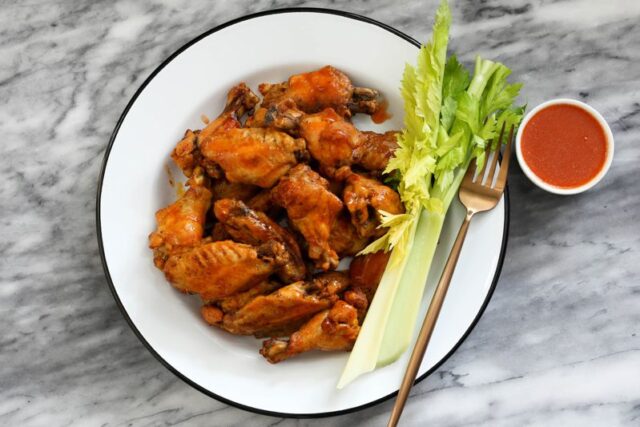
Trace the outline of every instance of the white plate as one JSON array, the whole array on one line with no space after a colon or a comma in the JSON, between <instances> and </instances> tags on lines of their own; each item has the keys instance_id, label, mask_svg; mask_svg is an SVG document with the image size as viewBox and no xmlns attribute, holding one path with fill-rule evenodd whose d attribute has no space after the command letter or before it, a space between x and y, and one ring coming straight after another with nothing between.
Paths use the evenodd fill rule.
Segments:
<instances>
[{"instance_id":1,"label":"white plate","mask_svg":"<svg viewBox=\"0 0 640 427\"><path fill-rule=\"evenodd\" d=\"M377 403L393 395L398 388L409 354L391 365L362 377L340 392L335 387L348 353L321 353L307 354L277 365L268 364L258 353L261 341L248 337L237 337L208 326L201 320L197 298L178 294L152 264L152 255L147 246L147 236L155 227L154 212L174 200L175 194L168 184L165 168L171 150L187 128L201 128L200 116L203 112L213 118L221 111L227 89L243 80L256 90L259 82L280 82L292 74L331 64L344 71L359 85L379 89L388 100L393 118L380 126L373 125L368 117L356 117L357 126L374 130L399 129L402 125L402 104L398 89L404 64L415 61L417 50L415 40L389 27L369 19L341 12L312 9L289 9L248 16L211 30L181 48L155 70L133 97L116 126L105 158L97 200L98 237L106 275L116 300L132 328L150 351L176 375L206 394L244 409L281 416L324 416L347 412ZM474 218L444 306L420 372L421 379L446 359L468 334L487 304L498 277L506 243L508 205L503 199L498 208ZM464 215L461 207L454 204L446 222L433 270L440 270ZM430 296L437 276L428 279L426 295ZM426 297L421 316L426 309Z\"/></svg>"}]
</instances>

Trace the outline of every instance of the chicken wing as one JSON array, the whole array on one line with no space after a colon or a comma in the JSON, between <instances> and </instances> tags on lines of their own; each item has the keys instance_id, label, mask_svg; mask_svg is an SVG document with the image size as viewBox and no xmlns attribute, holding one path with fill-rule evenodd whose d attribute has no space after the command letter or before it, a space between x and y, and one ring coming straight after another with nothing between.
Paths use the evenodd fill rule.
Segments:
<instances>
[{"instance_id":1,"label":"chicken wing","mask_svg":"<svg viewBox=\"0 0 640 427\"><path fill-rule=\"evenodd\" d=\"M371 302L385 270L391 253L381 251L358 256L353 259L350 265L349 272L350 281L352 289L357 289L363 291L369 303Z\"/></svg>"},{"instance_id":2,"label":"chicken wing","mask_svg":"<svg viewBox=\"0 0 640 427\"><path fill-rule=\"evenodd\" d=\"M304 139L295 139L285 133L272 129L254 128L226 129L200 141L200 149L204 158L218 165L224 172L226 178L229 182L256 185L263 188L270 188L291 168L299 162L307 159L306 145Z\"/></svg>"},{"instance_id":3,"label":"chicken wing","mask_svg":"<svg viewBox=\"0 0 640 427\"><path fill-rule=\"evenodd\" d=\"M337 254L329 245L329 239L331 231L337 216L341 210L343 205L339 198L328 190L328 181L315 172L308 165L298 165L292 169L287 176L283 177L271 193L273 201L286 209L288 217L293 226L302 234L308 244L308 255L315 263L316 267L324 270L335 269L339 261Z\"/></svg>"},{"instance_id":4,"label":"chicken wing","mask_svg":"<svg viewBox=\"0 0 640 427\"><path fill-rule=\"evenodd\" d=\"M308 149L312 157L318 161L324 172L331 176L333 171L342 166L348 166L355 163L354 152L362 142L360 132L349 122L345 120L332 109L326 109L321 112L304 116L299 123L300 135L308 142Z\"/></svg>"},{"instance_id":5,"label":"chicken wing","mask_svg":"<svg viewBox=\"0 0 640 427\"><path fill-rule=\"evenodd\" d=\"M254 286L246 291L234 294L219 301L216 305L225 313L232 313L239 310L256 297L269 294L284 286L282 284L276 281L268 280L269 281L264 281Z\"/></svg>"},{"instance_id":6,"label":"chicken wing","mask_svg":"<svg viewBox=\"0 0 640 427\"><path fill-rule=\"evenodd\" d=\"M404 207L397 192L374 179L368 178L352 172L348 167L340 169L337 173L337 177L344 180L346 184L344 189L343 196L344 203L351 214L351 219L360 236L364 237L379 236L385 233L384 229L378 227L380 223L380 210L393 214L399 214L404 212Z\"/></svg>"},{"instance_id":7,"label":"chicken wing","mask_svg":"<svg viewBox=\"0 0 640 427\"><path fill-rule=\"evenodd\" d=\"M203 186L193 186L186 191L180 199L156 213L157 229L149 235L149 247L154 250L154 263L158 268L162 269L167 258L173 252L198 245L203 237L206 215L211 203L212 193Z\"/></svg>"},{"instance_id":8,"label":"chicken wing","mask_svg":"<svg viewBox=\"0 0 640 427\"><path fill-rule=\"evenodd\" d=\"M329 246L337 253L339 257L353 256L366 247L370 239L365 237L361 237L352 223L348 212L342 211L338 216L331 230L331 233L329 239Z\"/></svg>"},{"instance_id":9,"label":"chicken wing","mask_svg":"<svg viewBox=\"0 0 640 427\"><path fill-rule=\"evenodd\" d=\"M349 78L342 72L331 66L326 66L314 71L291 76L286 83L272 84L264 83L259 86L259 90L264 97L261 107L267 109L285 100L292 100L303 111L307 113L314 113L329 107L334 109L344 116L350 117L352 113L362 112L372 115L379 107L378 92L372 89L364 88L354 88Z\"/></svg>"},{"instance_id":10,"label":"chicken wing","mask_svg":"<svg viewBox=\"0 0 640 427\"><path fill-rule=\"evenodd\" d=\"M389 131L382 134L368 131L363 131L361 135L362 140L360 145L354 151L354 155L355 163L368 171L379 175L383 172L398 146L397 139L399 131Z\"/></svg>"},{"instance_id":11,"label":"chicken wing","mask_svg":"<svg viewBox=\"0 0 640 427\"><path fill-rule=\"evenodd\" d=\"M225 313L231 313L236 312L256 297L261 295L265 295L276 290L282 286L280 283L272 281L263 281L244 292L240 292L224 298L216 302L206 303L201 307L201 314L204 320L211 325L218 325L222 320Z\"/></svg>"},{"instance_id":12,"label":"chicken wing","mask_svg":"<svg viewBox=\"0 0 640 427\"><path fill-rule=\"evenodd\" d=\"M277 363L294 356L311 350L330 351L346 351L352 349L360 329L357 309L344 301L338 300L333 307L317 314L306 323L287 340L277 339L270 339L264 342L260 352L270 363Z\"/></svg>"},{"instance_id":13,"label":"chicken wing","mask_svg":"<svg viewBox=\"0 0 640 427\"><path fill-rule=\"evenodd\" d=\"M328 176L333 176L334 171L342 166L357 165L372 173L379 175L385 169L397 146L397 131L391 131L381 134L369 131L361 132L354 125L332 109L328 108L314 114L305 114L294 106L285 107L281 106L272 111L273 116L267 119L274 127L302 137L307 141L307 147L311 155L320 165L322 172Z\"/></svg>"},{"instance_id":14,"label":"chicken wing","mask_svg":"<svg viewBox=\"0 0 640 427\"><path fill-rule=\"evenodd\" d=\"M347 289L349 282L346 274L333 272L318 276L310 282L299 281L283 287L270 294L256 297L233 313L225 314L219 326L230 333L244 335L269 336L282 336L290 334L316 313L331 306L338 298L338 294Z\"/></svg>"},{"instance_id":15,"label":"chicken wing","mask_svg":"<svg viewBox=\"0 0 640 427\"><path fill-rule=\"evenodd\" d=\"M229 235L236 241L257 246L270 241L280 242L286 248L289 259L278 271L279 277L286 283L302 280L306 274L306 268L298 245L295 239L287 230L276 223L265 214L248 208L242 201L233 199L222 199L214 203L214 212L216 217L224 226Z\"/></svg>"},{"instance_id":16,"label":"chicken wing","mask_svg":"<svg viewBox=\"0 0 640 427\"><path fill-rule=\"evenodd\" d=\"M209 175L215 178L220 177L220 171L215 165L203 158L199 149L199 143L204 139L218 132L241 127L238 118L251 109L257 104L258 98L243 82L230 90L227 95L227 99L225 107L221 115L216 119L208 124L204 129L195 131L187 130L184 137L176 146L170 156L187 177L191 177L196 166L202 166Z\"/></svg>"},{"instance_id":17,"label":"chicken wing","mask_svg":"<svg viewBox=\"0 0 640 427\"><path fill-rule=\"evenodd\" d=\"M248 245L226 240L206 243L184 252L169 256L164 266L165 277L176 288L184 292L199 294L204 301L217 300L238 292L242 292L263 281L283 264L282 254L287 252L280 243L272 242L257 248Z\"/></svg>"}]
</instances>

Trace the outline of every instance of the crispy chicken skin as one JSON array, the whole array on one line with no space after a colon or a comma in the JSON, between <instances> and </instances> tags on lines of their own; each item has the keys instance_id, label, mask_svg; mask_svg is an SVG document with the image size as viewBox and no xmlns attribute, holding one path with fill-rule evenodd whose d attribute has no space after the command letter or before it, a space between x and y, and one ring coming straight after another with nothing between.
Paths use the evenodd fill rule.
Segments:
<instances>
[{"instance_id":1,"label":"crispy chicken skin","mask_svg":"<svg viewBox=\"0 0 640 427\"><path fill-rule=\"evenodd\" d=\"M303 279L306 274L306 268L298 244L291 233L273 221L264 213L250 209L241 200L227 199L217 200L214 206L214 212L216 217L224 226L227 232L235 241L256 246L271 241L279 242L285 247L290 259L278 270L278 275L284 282L289 283Z\"/></svg>"},{"instance_id":2,"label":"crispy chicken skin","mask_svg":"<svg viewBox=\"0 0 640 427\"><path fill-rule=\"evenodd\" d=\"M158 268L162 269L167 258L173 252L198 245L203 237L206 215L211 203L212 194L208 189L202 186L195 186L188 189L180 199L156 213L157 229L149 237L149 247L154 250L154 263Z\"/></svg>"},{"instance_id":3,"label":"crispy chicken skin","mask_svg":"<svg viewBox=\"0 0 640 427\"><path fill-rule=\"evenodd\" d=\"M349 214L345 209L338 216L331 230L331 233L329 239L329 246L337 253L339 257L354 256L359 252L366 247L370 240L369 238L361 237L352 223Z\"/></svg>"},{"instance_id":4,"label":"crispy chicken skin","mask_svg":"<svg viewBox=\"0 0 640 427\"><path fill-rule=\"evenodd\" d=\"M258 248L248 245L227 240L202 244L190 250L169 256L164 266L165 277L174 287L183 292L199 294L203 300L216 300L227 297L235 293L244 291L263 281L277 269L281 264L280 254L285 251L281 244L271 242Z\"/></svg>"},{"instance_id":5,"label":"crispy chicken skin","mask_svg":"<svg viewBox=\"0 0 640 427\"><path fill-rule=\"evenodd\" d=\"M345 274L333 272L321 275L309 282L299 281L283 287L270 294L256 297L233 313L225 314L218 326L234 334L264 336L278 336L287 335L294 331L304 322L316 313L331 306L338 298L338 294L342 292L347 288L349 283L348 278Z\"/></svg>"},{"instance_id":6,"label":"crispy chicken skin","mask_svg":"<svg viewBox=\"0 0 640 427\"><path fill-rule=\"evenodd\" d=\"M288 217L293 226L302 234L308 245L308 256L314 261L317 268L327 270L336 268L339 261L337 254L329 245L329 239L332 227L343 205L339 198L328 190L328 181L312 170L309 166L300 164L293 168L287 176L283 177L271 193L273 201L286 209Z\"/></svg>"},{"instance_id":7,"label":"crispy chicken skin","mask_svg":"<svg viewBox=\"0 0 640 427\"><path fill-rule=\"evenodd\" d=\"M348 76L331 66L326 66L317 70L291 76L286 83L272 84L264 83L259 86L259 91L264 97L261 107L268 109L285 100L292 100L303 111L307 113L314 113L330 107L334 109L344 116L349 116L353 113L360 112L373 114L379 107L377 90L365 88L354 88Z\"/></svg>"},{"instance_id":8,"label":"crispy chicken skin","mask_svg":"<svg viewBox=\"0 0 640 427\"><path fill-rule=\"evenodd\" d=\"M343 193L343 199L345 204L351 215L351 219L360 236L364 237L379 236L385 233L384 229L378 228L380 223L379 212L380 210L395 214L404 213L404 207L397 192L378 181L352 172L348 167L340 169L337 173L338 178L344 180L346 184Z\"/></svg>"},{"instance_id":9,"label":"crispy chicken skin","mask_svg":"<svg viewBox=\"0 0 640 427\"><path fill-rule=\"evenodd\" d=\"M196 166L202 166L207 173L213 177L218 178L220 174L219 170L212 164L203 159L199 149L199 142L217 132L241 127L239 118L254 107L259 101L257 97L244 83L240 83L232 88L228 93L225 107L222 113L219 117L208 124L204 129L195 131L187 130L182 140L178 142L170 156L187 177L191 177Z\"/></svg>"},{"instance_id":10,"label":"crispy chicken skin","mask_svg":"<svg viewBox=\"0 0 640 427\"><path fill-rule=\"evenodd\" d=\"M295 139L284 133L273 129L255 128L242 128L238 129L231 129L216 133L200 141L200 149L204 158L218 165L224 172L226 178L229 182L255 185L264 188L270 188L291 168L299 162L307 158L306 145L304 139Z\"/></svg>"},{"instance_id":11,"label":"crispy chicken skin","mask_svg":"<svg viewBox=\"0 0 640 427\"><path fill-rule=\"evenodd\" d=\"M352 348L358 335L360 328L358 320L358 310L344 301L338 300L331 309L324 310L316 315L307 322L287 340L277 339L271 339L264 341L263 346L260 352L270 363L277 363L301 353L314 350L327 351L346 351Z\"/></svg>"}]
</instances>

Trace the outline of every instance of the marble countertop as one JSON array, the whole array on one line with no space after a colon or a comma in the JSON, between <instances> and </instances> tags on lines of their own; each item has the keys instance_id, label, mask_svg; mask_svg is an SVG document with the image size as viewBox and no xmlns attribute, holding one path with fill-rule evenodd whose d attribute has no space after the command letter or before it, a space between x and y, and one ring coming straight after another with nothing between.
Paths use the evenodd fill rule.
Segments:
<instances>
[{"instance_id":1,"label":"marble countertop","mask_svg":"<svg viewBox=\"0 0 640 427\"><path fill-rule=\"evenodd\" d=\"M95 233L95 193L102 158L115 123L135 90L160 62L180 46L211 27L248 13L286 6L317 6L348 10L377 19L424 41L428 37L436 1L286 1L70 2L0 2L0 136L0 285L0 425L156 425L165 424L263 426L385 425L392 401L354 414L319 420L285 420L249 413L217 402L184 384L155 360L133 334L116 306L103 275ZM454 22L451 47L464 61L472 61L476 53L505 62L513 69L515 80L525 82L522 99L532 105L553 97L570 97L586 100L608 119L616 140L616 153L610 172L596 189L580 196L558 197L537 190L515 166L510 176L511 218L509 245L500 282L484 315L464 344L438 371L414 389L402 420L404 425L465 426L579 425L584 426L640 425L640 87L640 3L628 1L489 0L480 2L453 1Z\"/></svg>"}]
</instances>

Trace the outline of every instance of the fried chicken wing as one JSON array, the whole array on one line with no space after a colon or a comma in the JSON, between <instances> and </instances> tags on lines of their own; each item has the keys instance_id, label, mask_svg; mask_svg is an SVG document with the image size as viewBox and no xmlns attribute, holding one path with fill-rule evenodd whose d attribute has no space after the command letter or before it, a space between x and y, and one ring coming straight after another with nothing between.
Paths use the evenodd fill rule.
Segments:
<instances>
[{"instance_id":1,"label":"fried chicken wing","mask_svg":"<svg viewBox=\"0 0 640 427\"><path fill-rule=\"evenodd\" d=\"M385 270L390 256L390 252L378 251L380 252L371 253L355 257L350 264L349 273L350 281L352 289L357 289L363 291L369 303L371 302Z\"/></svg>"},{"instance_id":2,"label":"fried chicken wing","mask_svg":"<svg viewBox=\"0 0 640 427\"><path fill-rule=\"evenodd\" d=\"M333 272L320 276L309 282L299 281L283 287L270 294L256 297L233 313L225 314L219 326L229 332L242 335L271 336L283 336L295 331L303 323L316 313L331 306L338 298L338 293L342 292L347 288L349 283L348 278L345 274Z\"/></svg>"},{"instance_id":3,"label":"fried chicken wing","mask_svg":"<svg viewBox=\"0 0 640 427\"><path fill-rule=\"evenodd\" d=\"M332 176L336 169L342 166L357 165L375 174L381 174L397 147L397 131L391 131L381 134L369 131L361 132L350 122L330 108L325 109L315 114L304 114L293 105L286 108L278 108L273 111L274 116L268 119L273 127L285 130L293 134L299 135L307 141L307 147L312 157L319 163L323 173L328 176Z\"/></svg>"},{"instance_id":4,"label":"fried chicken wing","mask_svg":"<svg viewBox=\"0 0 640 427\"><path fill-rule=\"evenodd\" d=\"M270 363L277 363L301 353L314 350L327 351L346 351L352 348L358 335L360 328L358 321L358 313L356 309L345 301L338 300L333 307L317 314L306 323L287 340L277 339L270 339L264 342L260 352Z\"/></svg>"},{"instance_id":5,"label":"fried chicken wing","mask_svg":"<svg viewBox=\"0 0 640 427\"><path fill-rule=\"evenodd\" d=\"M222 199L214 203L214 212L216 217L224 226L229 235L236 241L253 245L258 245L271 241L279 242L286 248L289 259L278 271L279 278L288 283L304 279L306 272L306 268L298 245L294 237L287 230L276 223L265 214L248 208L242 201L233 199Z\"/></svg>"},{"instance_id":6,"label":"fried chicken wing","mask_svg":"<svg viewBox=\"0 0 640 427\"><path fill-rule=\"evenodd\" d=\"M198 245L203 237L206 214L211 204L212 193L204 186L195 186L190 188L175 202L160 210L156 213L157 229L149 235L149 247L154 250L154 264L161 270L169 254L182 249Z\"/></svg>"},{"instance_id":7,"label":"fried chicken wing","mask_svg":"<svg viewBox=\"0 0 640 427\"><path fill-rule=\"evenodd\" d=\"M176 288L184 292L199 294L203 300L217 300L248 289L264 280L276 270L282 264L281 255L285 250L282 246L274 241L257 248L248 245L226 240L206 243L184 252L169 256L164 266L165 277Z\"/></svg>"},{"instance_id":8,"label":"fried chicken wing","mask_svg":"<svg viewBox=\"0 0 640 427\"><path fill-rule=\"evenodd\" d=\"M196 166L202 166L205 171L211 176L215 178L220 177L220 171L212 164L202 157L198 143L217 132L242 127L238 119L246 112L252 109L258 102L258 97L243 83L233 87L228 93L225 107L221 115L216 119L210 122L204 129L195 131L187 130L182 140L178 142L170 156L187 177L191 177Z\"/></svg>"},{"instance_id":9,"label":"fried chicken wing","mask_svg":"<svg viewBox=\"0 0 640 427\"><path fill-rule=\"evenodd\" d=\"M308 142L308 149L312 157L317 160L323 169L329 172L341 167L355 163L354 152L362 142L360 132L349 122L345 120L332 109L326 109L321 112L304 116L300 122L300 135Z\"/></svg>"},{"instance_id":10,"label":"fried chicken wing","mask_svg":"<svg viewBox=\"0 0 640 427\"><path fill-rule=\"evenodd\" d=\"M364 237L379 236L385 233L384 229L377 228L380 223L379 210L394 214L404 213L404 207L397 192L378 181L352 172L349 168L345 167L337 172L337 176L346 182L343 194L344 203L351 214L351 219L360 236Z\"/></svg>"},{"instance_id":11,"label":"fried chicken wing","mask_svg":"<svg viewBox=\"0 0 640 427\"><path fill-rule=\"evenodd\" d=\"M324 270L335 269L339 261L337 254L329 245L329 239L331 231L337 216L341 210L343 205L339 198L328 190L328 181L315 172L308 165L299 165L290 170L288 175L282 178L271 194L274 202L286 209L288 217L293 226L302 234L308 244L308 255L315 263L316 267Z\"/></svg>"},{"instance_id":12,"label":"fried chicken wing","mask_svg":"<svg viewBox=\"0 0 640 427\"><path fill-rule=\"evenodd\" d=\"M379 174L386 169L388 163L398 146L397 139L398 131L388 131L383 134L367 131L363 131L361 135L362 140L360 145L354 151L355 163L368 171Z\"/></svg>"},{"instance_id":13,"label":"fried chicken wing","mask_svg":"<svg viewBox=\"0 0 640 427\"><path fill-rule=\"evenodd\" d=\"M342 72L331 66L326 66L317 70L291 76L286 83L272 84L266 83L259 85L259 90L264 97L261 107L268 109L285 100L292 100L303 111L307 113L314 113L330 107L338 111L341 115L349 117L353 113L361 112L369 114L373 114L379 107L378 92L372 89L364 88L354 88L349 78Z\"/></svg>"},{"instance_id":14,"label":"fried chicken wing","mask_svg":"<svg viewBox=\"0 0 640 427\"><path fill-rule=\"evenodd\" d=\"M342 211L338 216L331 230L331 233L329 239L329 246L337 253L339 257L349 256L353 256L366 247L370 239L365 237L361 237L352 223L348 212Z\"/></svg>"},{"instance_id":15,"label":"fried chicken wing","mask_svg":"<svg viewBox=\"0 0 640 427\"><path fill-rule=\"evenodd\" d=\"M215 133L200 142L200 149L204 158L220 166L224 171L225 177L229 182L255 185L264 188L270 188L291 168L307 157L306 146L304 139L295 139L284 133L273 129L253 128L239 128Z\"/></svg>"},{"instance_id":16,"label":"fried chicken wing","mask_svg":"<svg viewBox=\"0 0 640 427\"><path fill-rule=\"evenodd\" d=\"M283 286L281 283L270 280L261 282L246 291L234 294L219 301L215 304L225 313L232 313L239 310L252 300L258 296L270 294Z\"/></svg>"}]
</instances>

